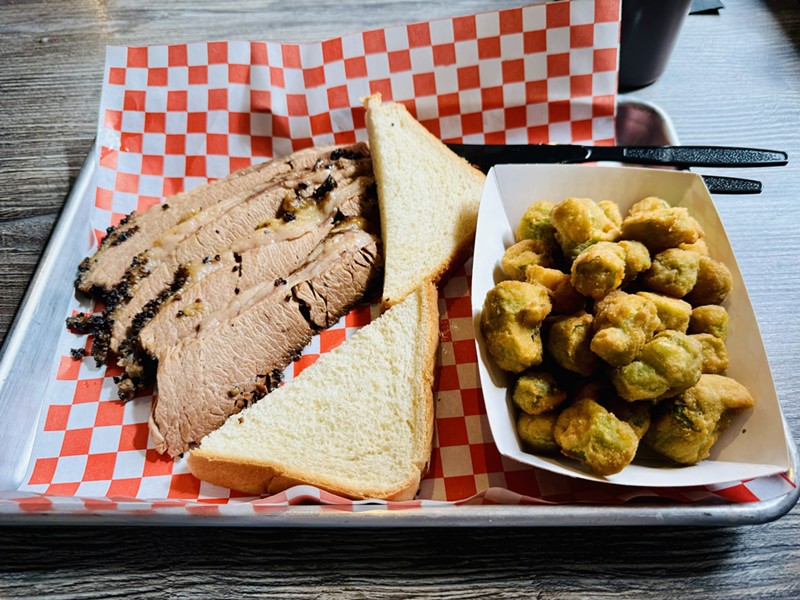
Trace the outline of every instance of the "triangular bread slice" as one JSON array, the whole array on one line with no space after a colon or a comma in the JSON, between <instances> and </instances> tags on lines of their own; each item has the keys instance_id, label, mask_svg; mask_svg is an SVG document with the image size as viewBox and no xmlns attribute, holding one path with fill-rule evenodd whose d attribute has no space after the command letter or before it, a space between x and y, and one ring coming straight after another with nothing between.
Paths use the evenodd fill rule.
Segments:
<instances>
[{"instance_id":1,"label":"triangular bread slice","mask_svg":"<svg viewBox=\"0 0 800 600\"><path fill-rule=\"evenodd\" d=\"M188 456L188 467L196 477L215 484L253 494L275 494L301 482L350 498L404 500L413 498L430 459L433 429L433 383L436 352L439 338L437 289L427 281L417 291L354 334L351 338L320 358L297 377L246 410L229 418L222 427L208 435Z\"/></svg>"},{"instance_id":2,"label":"triangular bread slice","mask_svg":"<svg viewBox=\"0 0 800 600\"><path fill-rule=\"evenodd\" d=\"M365 98L366 123L378 192L385 266L382 304L386 307L397 303L426 280L437 282L453 266L470 252L475 232L479 205L486 176L448 148L415 119L402 104L381 101L380 94Z\"/></svg>"}]
</instances>

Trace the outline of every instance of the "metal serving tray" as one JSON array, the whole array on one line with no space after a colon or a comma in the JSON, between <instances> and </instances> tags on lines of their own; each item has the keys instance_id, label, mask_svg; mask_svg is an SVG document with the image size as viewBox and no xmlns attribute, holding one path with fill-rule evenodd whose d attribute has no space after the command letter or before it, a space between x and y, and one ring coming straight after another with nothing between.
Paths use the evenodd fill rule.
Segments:
<instances>
[{"instance_id":1,"label":"metal serving tray","mask_svg":"<svg viewBox=\"0 0 800 600\"><path fill-rule=\"evenodd\" d=\"M740 504L701 502L689 504L634 502L619 506L579 505L527 505L431 506L402 510L385 510L381 507L359 506L357 511L340 511L334 507L294 506L260 514L233 511L220 515L186 512L147 514L107 511L0 513L0 524L66 524L284 526L348 527L393 526L520 526L735 525L764 523L781 517L795 505L800 495L799 485L786 495L768 501ZM82 257L82 245L74 243L75 237L85 232L92 204L93 192L92 186L97 157L93 146L72 189L0 353L0 494L16 491L21 486L31 454L37 424L43 405L56 343L62 330L64 312L73 294L74 269ZM616 131L618 144L657 145L678 143L677 135L667 115L653 104L630 97L619 97ZM791 461L788 477L797 486L797 449L787 440Z\"/></svg>"}]
</instances>

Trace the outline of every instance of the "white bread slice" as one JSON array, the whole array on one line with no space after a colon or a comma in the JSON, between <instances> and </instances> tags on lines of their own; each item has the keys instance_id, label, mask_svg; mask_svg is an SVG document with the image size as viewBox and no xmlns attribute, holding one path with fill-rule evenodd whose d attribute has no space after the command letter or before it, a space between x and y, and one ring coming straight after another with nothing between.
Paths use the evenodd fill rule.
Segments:
<instances>
[{"instance_id":1,"label":"white bread slice","mask_svg":"<svg viewBox=\"0 0 800 600\"><path fill-rule=\"evenodd\" d=\"M229 418L221 428L210 434L188 455L188 467L196 477L215 484L254 494L275 494L301 482L350 498L403 500L413 498L430 459L433 429L433 384L436 350L439 342L437 289L427 281L416 292L366 326L292 380L246 410Z\"/></svg>"},{"instance_id":2,"label":"white bread slice","mask_svg":"<svg viewBox=\"0 0 800 600\"><path fill-rule=\"evenodd\" d=\"M365 97L366 123L378 191L384 252L384 287L382 301L384 307L394 305L427 280L437 283L447 271L469 254L474 238L479 204L486 176L454 153L409 114L404 105L388 102L382 104L380 94Z\"/></svg>"}]
</instances>

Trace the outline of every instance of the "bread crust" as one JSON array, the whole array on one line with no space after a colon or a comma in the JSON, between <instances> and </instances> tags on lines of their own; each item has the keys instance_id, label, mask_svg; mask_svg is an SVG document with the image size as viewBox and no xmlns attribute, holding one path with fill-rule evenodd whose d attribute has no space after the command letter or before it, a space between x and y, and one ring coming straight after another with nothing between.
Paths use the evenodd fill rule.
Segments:
<instances>
[{"instance_id":1,"label":"bread crust","mask_svg":"<svg viewBox=\"0 0 800 600\"><path fill-rule=\"evenodd\" d=\"M195 449L188 454L187 463L193 475L199 479L218 485L254 495L273 495L298 485L310 485L333 494L355 500L367 499L412 500L418 488L421 474L399 485L383 489L357 489L337 485L333 482L306 476L300 473L290 475L276 466L245 460L236 460L200 449Z\"/></svg>"},{"instance_id":2,"label":"bread crust","mask_svg":"<svg viewBox=\"0 0 800 600\"><path fill-rule=\"evenodd\" d=\"M424 322L430 324L424 338L426 345L423 350L423 368L421 381L424 400L423 407L425 412L423 417L424 429L423 445L420 449L419 464L420 476L417 481L428 472L432 450L435 413L434 391L435 369L440 338L439 325L438 290L435 284L431 281L426 281L422 283L423 309L428 311Z\"/></svg>"}]
</instances>

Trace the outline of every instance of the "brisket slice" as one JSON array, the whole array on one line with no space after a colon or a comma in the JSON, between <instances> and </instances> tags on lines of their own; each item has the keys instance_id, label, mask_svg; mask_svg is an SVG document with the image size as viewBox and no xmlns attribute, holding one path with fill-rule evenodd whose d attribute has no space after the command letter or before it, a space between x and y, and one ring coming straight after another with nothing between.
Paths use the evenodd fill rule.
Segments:
<instances>
[{"instance_id":1,"label":"brisket slice","mask_svg":"<svg viewBox=\"0 0 800 600\"><path fill-rule=\"evenodd\" d=\"M149 248L165 231L181 222L189 215L212 206L222 200L244 193L289 174L311 168L320 161L330 160L331 152L358 154L368 154L365 144L356 144L351 146L341 147L315 148L299 151L287 157L266 162L238 171L218 181L201 185L191 190L168 198L164 204L154 206L141 213L132 213L115 227L109 229L97 252L83 261L79 267L75 285L80 291L104 297L121 280L135 257Z\"/></svg>"},{"instance_id":2,"label":"brisket slice","mask_svg":"<svg viewBox=\"0 0 800 600\"><path fill-rule=\"evenodd\" d=\"M99 336L95 338L98 349L91 349L95 358L104 359L105 341L113 352L117 352L120 344L127 336L134 318L152 300L173 281L181 264L203 259L214 260L221 250L229 248L238 241L261 233L257 230L262 223L278 216L288 198L301 197L313 197L321 191L333 189L341 183L349 184L353 177L372 172L371 160L367 158L352 160L339 159L335 163L322 162L315 168L274 184L240 201L226 200L186 220L164 234L151 249L139 256L114 294L114 301L109 301L106 313L110 336L106 338Z\"/></svg>"},{"instance_id":3,"label":"brisket slice","mask_svg":"<svg viewBox=\"0 0 800 600\"><path fill-rule=\"evenodd\" d=\"M230 416L262 397L277 385L282 371L310 341L314 333L336 321L353 305L361 300L378 270L378 240L357 227L335 230L314 252L307 263L278 285L271 282L250 289L243 299L205 318L198 332L170 349L160 358L158 366L158 395L154 400L149 425L157 450L175 456L184 452L222 424Z\"/></svg>"}]
</instances>

